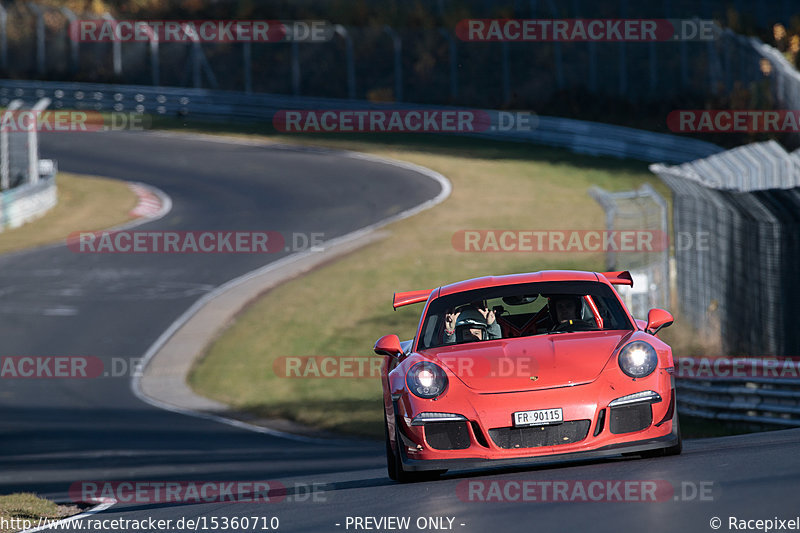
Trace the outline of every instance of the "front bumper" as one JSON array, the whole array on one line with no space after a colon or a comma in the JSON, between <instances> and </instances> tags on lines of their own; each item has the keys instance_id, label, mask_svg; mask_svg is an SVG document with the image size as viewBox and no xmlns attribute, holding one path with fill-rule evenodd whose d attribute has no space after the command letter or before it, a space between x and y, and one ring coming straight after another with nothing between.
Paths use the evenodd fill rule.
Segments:
<instances>
[{"instance_id":1,"label":"front bumper","mask_svg":"<svg viewBox=\"0 0 800 533\"><path fill-rule=\"evenodd\" d=\"M667 448L677 445L680 439L677 430L677 424L674 430L669 435L642 440L612 444L597 449L579 452L555 453L542 456L528 457L488 459L482 458L436 459L421 460L408 458L401 446L401 456L404 470L411 471L442 470L515 466L524 466L548 463L550 464L565 461L572 461L585 460L615 456L625 453L634 453Z\"/></svg>"},{"instance_id":2,"label":"front bumper","mask_svg":"<svg viewBox=\"0 0 800 533\"><path fill-rule=\"evenodd\" d=\"M659 368L651 376L637 380L619 377L619 372L605 372L594 382L579 386L492 395L478 394L468 390L453 391L435 401L422 401L404 396L393 404L401 459L405 470L411 471L524 465L613 456L623 453L635 453L671 447L679 443L678 428L674 417L675 397L673 377L667 369ZM522 410L561 407L566 423L582 422L589 427L576 437L574 432L559 432L557 438L565 442L556 444L551 437L533 445L530 436L522 438L522 444L508 444L497 440L497 431L524 434L511 427L511 413ZM416 415L429 411L460 414L466 418L458 448L446 449L431 443L424 425L410 425ZM648 404L649 418L632 428L621 426L618 418L613 419L616 426L613 432L611 401L646 390L656 391L662 400Z\"/></svg>"}]
</instances>

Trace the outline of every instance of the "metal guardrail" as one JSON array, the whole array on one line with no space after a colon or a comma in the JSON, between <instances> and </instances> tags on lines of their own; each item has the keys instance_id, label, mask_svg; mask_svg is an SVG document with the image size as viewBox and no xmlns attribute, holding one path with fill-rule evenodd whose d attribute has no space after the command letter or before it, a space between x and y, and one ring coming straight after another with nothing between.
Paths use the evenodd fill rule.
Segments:
<instances>
[{"instance_id":1,"label":"metal guardrail","mask_svg":"<svg viewBox=\"0 0 800 533\"><path fill-rule=\"evenodd\" d=\"M47 97L51 99L53 108L145 113L159 116L191 118L214 121L231 121L243 123L271 123L276 113L283 110L373 110L381 109L424 110L464 109L439 106L408 104L381 104L355 100L302 97L182 88L34 81L0 80L0 105L5 105L13 98L27 101ZM553 117L539 116L530 130L504 130L500 125L500 111L484 110L491 120L491 127L485 131L463 134L483 138L536 144L565 148L577 153L628 158L646 161L686 162L723 151L719 146L699 140L599 123Z\"/></svg>"},{"instance_id":2,"label":"metal guardrail","mask_svg":"<svg viewBox=\"0 0 800 533\"><path fill-rule=\"evenodd\" d=\"M800 375L796 374L800 366L797 361L791 361L782 367L772 366L770 361L753 358L733 358L721 367L714 368L714 364L710 359L685 357L676 359L676 370L678 377L676 381L678 405L682 414L704 418L780 426L800 427Z\"/></svg>"}]
</instances>

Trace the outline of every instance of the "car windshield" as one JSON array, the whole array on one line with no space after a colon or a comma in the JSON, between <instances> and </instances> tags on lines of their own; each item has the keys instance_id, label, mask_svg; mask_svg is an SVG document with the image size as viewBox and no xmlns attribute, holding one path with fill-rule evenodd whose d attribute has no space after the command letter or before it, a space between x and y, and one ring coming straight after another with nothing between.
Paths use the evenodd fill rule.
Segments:
<instances>
[{"instance_id":1,"label":"car windshield","mask_svg":"<svg viewBox=\"0 0 800 533\"><path fill-rule=\"evenodd\" d=\"M462 292L438 298L431 303L423 322L419 349L502 338L506 339L537 335L604 330L629 330L634 329L621 303L610 287L600 282L584 281L560 281L498 286Z\"/></svg>"}]
</instances>

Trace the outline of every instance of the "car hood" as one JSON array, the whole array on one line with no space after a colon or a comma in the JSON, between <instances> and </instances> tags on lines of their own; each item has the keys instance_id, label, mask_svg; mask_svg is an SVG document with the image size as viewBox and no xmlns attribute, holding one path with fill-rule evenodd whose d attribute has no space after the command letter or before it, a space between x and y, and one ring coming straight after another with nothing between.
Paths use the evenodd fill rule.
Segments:
<instances>
[{"instance_id":1,"label":"car hood","mask_svg":"<svg viewBox=\"0 0 800 533\"><path fill-rule=\"evenodd\" d=\"M425 356L450 370L468 387L482 393L493 393L535 390L584 384L597 378L616 349L632 335L635 331L596 331L562 333L510 339L504 339L442 347L424 352Z\"/></svg>"}]
</instances>

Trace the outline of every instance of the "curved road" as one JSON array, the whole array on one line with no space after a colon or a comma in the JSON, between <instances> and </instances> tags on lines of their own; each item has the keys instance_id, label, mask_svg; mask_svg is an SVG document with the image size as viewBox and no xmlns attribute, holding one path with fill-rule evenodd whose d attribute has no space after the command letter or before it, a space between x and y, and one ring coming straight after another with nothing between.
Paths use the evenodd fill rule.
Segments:
<instances>
[{"instance_id":1,"label":"curved road","mask_svg":"<svg viewBox=\"0 0 800 533\"><path fill-rule=\"evenodd\" d=\"M686 443L683 456L650 460L622 459L565 464L530 469L451 474L438 481L414 485L395 485L385 477L382 443L355 440L334 443L291 441L157 409L136 399L130 390L128 376L88 380L45 380L3 379L0 392L0 493L28 490L66 501L71 483L81 480L278 480L287 488L284 500L274 503L117 504L95 517L164 519L251 516L280 517L280 531L515 531L709 531L712 517L722 518L721 531L728 531L728 517L794 519L800 512L796 492L800 477L800 429ZM323 232L329 240L431 199L439 192L439 184L414 172L325 150L237 144L169 135L118 133L98 135L45 135L42 141L41 157L55 158L64 171L110 176L153 184L171 196L174 206L169 216L142 227L179 230L274 230L292 232ZM93 355L104 359L140 357L171 322L205 293L231 279L284 255L103 255L77 254L58 246L0 258L0 334L3 355ZM571 491L598 481L606 488L616 480L654 483L661 488L656 502L615 501L613 490L599 501L580 501L580 493L570 492L569 501L541 496L548 489L567 481ZM363 528L348 527L347 517L411 517L409 525L362 523ZM529 482L528 501L518 502L520 482ZM416 522L419 517L446 517L438 526ZM314 482L322 491L312 498L304 490ZM475 501L493 493L495 502Z\"/></svg>"}]
</instances>

